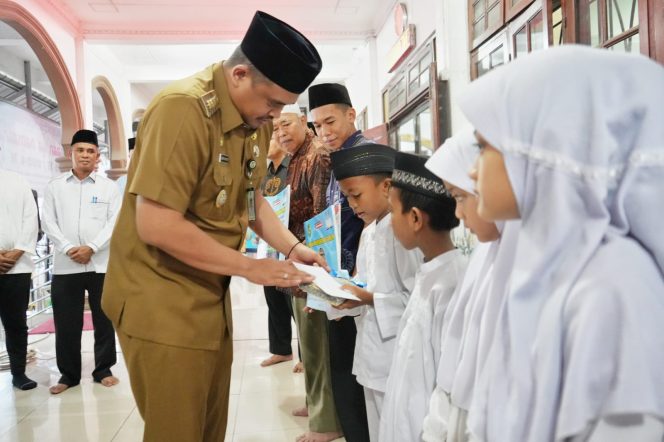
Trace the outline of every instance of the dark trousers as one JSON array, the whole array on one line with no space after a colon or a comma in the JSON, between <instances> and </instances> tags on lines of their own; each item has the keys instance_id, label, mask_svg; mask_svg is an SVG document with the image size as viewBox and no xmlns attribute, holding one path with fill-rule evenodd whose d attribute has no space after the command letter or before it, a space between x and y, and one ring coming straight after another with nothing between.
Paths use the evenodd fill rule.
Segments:
<instances>
[{"instance_id":1,"label":"dark trousers","mask_svg":"<svg viewBox=\"0 0 664 442\"><path fill-rule=\"evenodd\" d=\"M115 334L111 321L106 317L101 308L101 298L105 274L92 272L53 276L51 294L56 333L56 356L58 368L61 373L60 383L72 386L79 384L81 376L81 343L85 294L88 290L88 299L92 315L94 330L94 340L95 368L92 374L94 381L99 382L104 378L111 375L111 368L116 362Z\"/></svg>"},{"instance_id":2,"label":"dark trousers","mask_svg":"<svg viewBox=\"0 0 664 442\"><path fill-rule=\"evenodd\" d=\"M19 375L25 373L26 364L27 342L27 333L28 329L26 319L26 311L28 306L30 289L31 273L21 273L19 274L8 274L0 275L0 319L4 328L6 337L6 347L10 362L10 366L12 375Z\"/></svg>"},{"instance_id":3,"label":"dark trousers","mask_svg":"<svg viewBox=\"0 0 664 442\"><path fill-rule=\"evenodd\" d=\"M370 441L367 419L366 408L363 388L357 381L352 371L357 330L354 317L343 317L338 321L329 321L329 344L332 387L337 413L345 438L349 442L366 442Z\"/></svg>"},{"instance_id":4,"label":"dark trousers","mask_svg":"<svg viewBox=\"0 0 664 442\"><path fill-rule=\"evenodd\" d=\"M292 315L292 303L289 295L277 290L275 286L264 286L264 293L268 309L269 352L273 354L285 356L293 354L291 345L292 335L291 319Z\"/></svg>"}]
</instances>

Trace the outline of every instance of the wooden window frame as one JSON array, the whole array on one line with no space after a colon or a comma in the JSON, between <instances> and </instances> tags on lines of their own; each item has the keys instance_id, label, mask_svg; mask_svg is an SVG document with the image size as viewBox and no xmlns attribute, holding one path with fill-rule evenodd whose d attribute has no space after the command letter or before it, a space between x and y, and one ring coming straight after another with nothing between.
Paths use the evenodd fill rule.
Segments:
<instances>
[{"instance_id":1,"label":"wooden window frame","mask_svg":"<svg viewBox=\"0 0 664 442\"><path fill-rule=\"evenodd\" d=\"M553 0L545 0L543 6L543 11L544 15L547 20L548 43L550 48L555 45L553 39L554 35L553 30ZM562 44L572 40L567 40L566 29L567 25L566 14L565 6L566 0L561 0L561 32Z\"/></svg>"},{"instance_id":2,"label":"wooden window frame","mask_svg":"<svg viewBox=\"0 0 664 442\"><path fill-rule=\"evenodd\" d=\"M474 80L478 78L477 63L480 60L494 52L498 47L502 45L504 49L504 53L506 54L506 58L503 64L507 63L512 59L510 47L511 46L507 27L487 41L473 51L471 53L471 80Z\"/></svg>"},{"instance_id":3,"label":"wooden window frame","mask_svg":"<svg viewBox=\"0 0 664 442\"><path fill-rule=\"evenodd\" d=\"M433 72L436 75L432 78L437 78L435 39L434 34L426 39L424 43L411 54L408 58L395 72L393 77L383 89L380 94L383 98L383 114L384 122L394 121L402 116L402 114L412 108L412 104L419 101L421 97L430 94L434 84L431 80ZM420 87L410 90L411 79L409 77L411 69L422 61L426 56L430 56L431 62L429 66L429 84L424 87ZM390 105L391 100L390 93L401 81L405 81L405 101L398 107L393 109ZM418 70L418 76L422 74L423 70Z\"/></svg>"},{"instance_id":4,"label":"wooden window frame","mask_svg":"<svg viewBox=\"0 0 664 442\"><path fill-rule=\"evenodd\" d=\"M487 23L487 28L481 34L474 38L474 11L473 4L476 0L468 0L467 4L468 12L468 30L470 50L474 50L483 44L499 30L505 25L505 12L506 0L498 0L498 7L501 9L500 14L500 20L494 27L489 27ZM485 10L483 20L487 20L488 11L486 8L486 2L491 0L479 0L485 2Z\"/></svg>"},{"instance_id":5,"label":"wooden window frame","mask_svg":"<svg viewBox=\"0 0 664 442\"><path fill-rule=\"evenodd\" d=\"M507 7L510 0L504 0L505 19L505 23L510 21L518 15L536 0L522 0L518 1L515 5L510 8Z\"/></svg>"},{"instance_id":6,"label":"wooden window frame","mask_svg":"<svg viewBox=\"0 0 664 442\"><path fill-rule=\"evenodd\" d=\"M639 0L639 7L640 33L641 49L641 53L648 56L661 63L664 64L664 2L657 0Z\"/></svg>"},{"instance_id":7,"label":"wooden window frame","mask_svg":"<svg viewBox=\"0 0 664 442\"><path fill-rule=\"evenodd\" d=\"M510 60L517 58L516 49L516 34L525 27L527 36L528 53L532 51L531 37L530 33L531 29L531 23L538 14L542 13L542 24L543 32L547 33L544 39L543 44L544 48L551 46L552 36L552 26L550 16L547 12L546 4L551 5L551 0L533 0L527 9L523 10L521 14L510 22L506 27L508 34L508 38L510 42Z\"/></svg>"},{"instance_id":8,"label":"wooden window frame","mask_svg":"<svg viewBox=\"0 0 664 442\"><path fill-rule=\"evenodd\" d=\"M399 117L392 122L388 132L389 133L388 138L392 144L389 144L400 152L401 148L398 138L398 129L405 121L411 119L414 121L415 133L415 151L412 153L421 154L423 149L420 142L421 140L421 127L417 116L422 112L428 109L431 115L432 127L432 141L436 147L442 142L436 139L437 136L435 127L438 125L434 124L437 120L432 108L431 103L426 107L426 100L419 100L419 101L399 115ZM431 149L431 155L435 150L435 148Z\"/></svg>"},{"instance_id":9,"label":"wooden window frame","mask_svg":"<svg viewBox=\"0 0 664 442\"><path fill-rule=\"evenodd\" d=\"M608 40L608 26L606 6L606 0L599 0L600 38L601 43L599 47L608 48L638 33L640 41L640 53L664 63L664 4L658 0L637 0L639 25L630 29ZM578 0L563 0L563 5L565 41L586 44L590 44L579 36L580 29L579 9ZM659 49L655 46L659 39Z\"/></svg>"}]
</instances>

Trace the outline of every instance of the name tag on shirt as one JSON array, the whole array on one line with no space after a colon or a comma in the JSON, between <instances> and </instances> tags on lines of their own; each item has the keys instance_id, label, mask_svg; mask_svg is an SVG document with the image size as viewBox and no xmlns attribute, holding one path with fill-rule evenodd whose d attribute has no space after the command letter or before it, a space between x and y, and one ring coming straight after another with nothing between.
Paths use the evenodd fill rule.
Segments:
<instances>
[{"instance_id":1,"label":"name tag on shirt","mask_svg":"<svg viewBox=\"0 0 664 442\"><path fill-rule=\"evenodd\" d=\"M92 204L109 204L109 202L105 200L103 200L96 196L92 196L91 201Z\"/></svg>"}]
</instances>

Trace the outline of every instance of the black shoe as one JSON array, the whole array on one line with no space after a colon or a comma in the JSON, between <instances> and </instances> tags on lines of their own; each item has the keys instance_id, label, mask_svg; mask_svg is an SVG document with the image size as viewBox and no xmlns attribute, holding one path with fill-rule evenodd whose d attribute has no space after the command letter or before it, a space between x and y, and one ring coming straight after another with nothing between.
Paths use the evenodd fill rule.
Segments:
<instances>
[{"instance_id":1,"label":"black shoe","mask_svg":"<svg viewBox=\"0 0 664 442\"><path fill-rule=\"evenodd\" d=\"M18 375L13 375L12 382L13 386L19 389L24 391L33 389L37 387L37 383L29 378L24 374L20 374Z\"/></svg>"}]
</instances>

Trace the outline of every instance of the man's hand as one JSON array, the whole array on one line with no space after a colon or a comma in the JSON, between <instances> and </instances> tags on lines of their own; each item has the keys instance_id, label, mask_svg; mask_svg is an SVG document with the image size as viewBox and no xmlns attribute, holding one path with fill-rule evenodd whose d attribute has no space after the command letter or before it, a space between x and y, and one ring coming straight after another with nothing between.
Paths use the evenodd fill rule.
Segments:
<instances>
[{"instance_id":1,"label":"man's hand","mask_svg":"<svg viewBox=\"0 0 664 442\"><path fill-rule=\"evenodd\" d=\"M254 260L249 271L244 276L250 281L257 284L266 286L289 287L295 287L299 285L312 282L314 278L308 274L297 269L290 260L284 261L279 261L272 259L262 259L258 260Z\"/></svg>"},{"instance_id":2,"label":"man's hand","mask_svg":"<svg viewBox=\"0 0 664 442\"><path fill-rule=\"evenodd\" d=\"M84 265L89 263L92 256L94 252L90 247L86 246L81 246L77 247L74 247L68 251L67 255L74 261L80 264Z\"/></svg>"},{"instance_id":3,"label":"man's hand","mask_svg":"<svg viewBox=\"0 0 664 442\"><path fill-rule=\"evenodd\" d=\"M324 268L329 272L330 268L324 258L313 250L307 247L303 243L298 243L291 252L289 258L290 259L296 262L305 264L312 265L316 264Z\"/></svg>"},{"instance_id":4,"label":"man's hand","mask_svg":"<svg viewBox=\"0 0 664 442\"><path fill-rule=\"evenodd\" d=\"M0 274L4 274L8 272L13 268L16 263L17 259L13 259L10 255L11 251L0 252Z\"/></svg>"}]
</instances>

